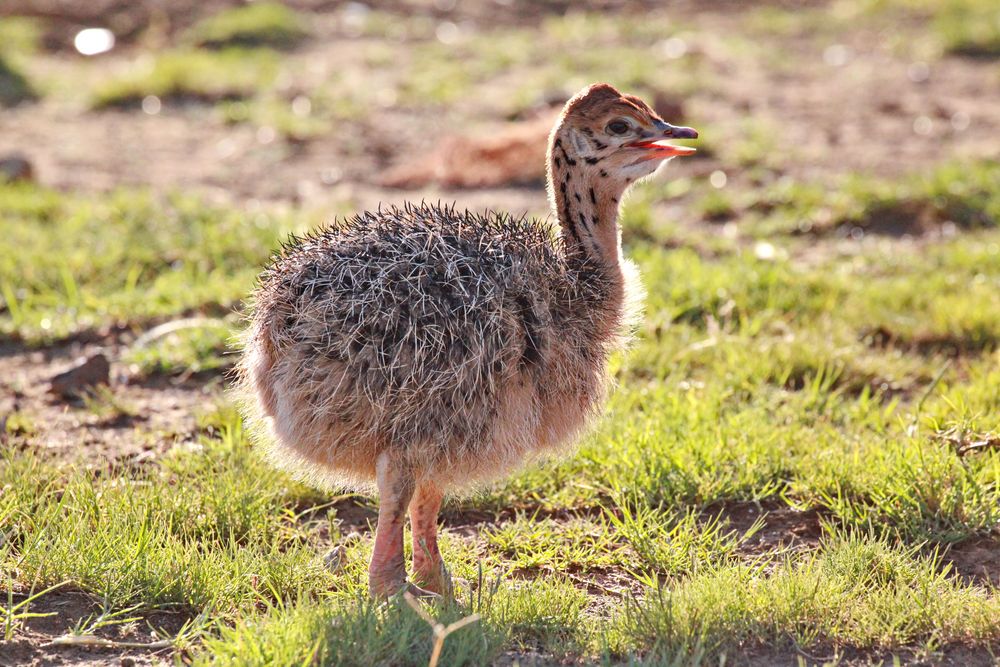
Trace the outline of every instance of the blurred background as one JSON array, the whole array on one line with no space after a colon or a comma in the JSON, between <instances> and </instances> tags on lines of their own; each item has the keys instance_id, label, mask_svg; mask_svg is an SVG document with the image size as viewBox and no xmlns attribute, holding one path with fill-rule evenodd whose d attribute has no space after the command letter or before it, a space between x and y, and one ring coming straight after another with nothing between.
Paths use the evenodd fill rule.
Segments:
<instances>
[{"instance_id":1,"label":"blurred background","mask_svg":"<svg viewBox=\"0 0 1000 667\"><path fill-rule=\"evenodd\" d=\"M700 129L699 158L669 168L671 175L693 178L692 189L712 195L693 209L684 199L669 212L674 223L724 222L740 218L742 191L789 181L830 184L829 177L849 173L875 178L925 171L944 161L996 157L1000 152L1000 16L993 0L895 0L644 2L625 0L394 0L370 3L317 0L240 2L225 0L5 0L0 6L0 150L8 176L27 175L45 185L86 191L145 185L159 192L196 189L221 199L331 206L331 214L379 202L424 197L458 201L461 205L546 213L541 160L554 109L581 86L601 80L653 100L664 118ZM683 186L673 196L692 194Z\"/></svg>"}]
</instances>

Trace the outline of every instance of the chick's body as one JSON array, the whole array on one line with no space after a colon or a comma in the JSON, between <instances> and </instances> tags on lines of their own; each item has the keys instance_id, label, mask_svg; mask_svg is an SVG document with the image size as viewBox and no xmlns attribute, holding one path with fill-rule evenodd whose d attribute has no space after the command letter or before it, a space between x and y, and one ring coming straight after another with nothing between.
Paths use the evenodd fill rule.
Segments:
<instances>
[{"instance_id":1,"label":"chick's body","mask_svg":"<svg viewBox=\"0 0 1000 667\"><path fill-rule=\"evenodd\" d=\"M623 323L623 302L612 293L624 287L585 258L567 258L545 223L499 215L473 215L450 208L424 205L367 213L291 243L262 276L249 337L244 373L270 428L273 458L314 478L365 487L374 482L376 461L383 452L419 481L431 480L440 488L455 488L502 474L531 455L566 442L583 425L603 397L607 357L619 341Z\"/></svg>"}]
</instances>

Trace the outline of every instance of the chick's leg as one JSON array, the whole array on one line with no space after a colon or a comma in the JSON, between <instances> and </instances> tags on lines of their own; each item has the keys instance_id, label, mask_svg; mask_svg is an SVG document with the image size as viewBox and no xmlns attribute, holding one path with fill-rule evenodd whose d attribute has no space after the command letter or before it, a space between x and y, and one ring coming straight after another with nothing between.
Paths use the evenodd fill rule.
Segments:
<instances>
[{"instance_id":1,"label":"chick's leg","mask_svg":"<svg viewBox=\"0 0 1000 667\"><path fill-rule=\"evenodd\" d=\"M442 492L431 484L421 484L417 488L410 503L409 508L413 546L413 578L416 584L430 591L440 594L444 594L448 585L447 576L437 543L438 516L443 497Z\"/></svg>"},{"instance_id":2,"label":"chick's leg","mask_svg":"<svg viewBox=\"0 0 1000 667\"><path fill-rule=\"evenodd\" d=\"M403 536L406 509L414 492L414 483L399 467L395 466L387 454L383 453L378 459L376 467L377 482L379 493L379 512L373 551L369 568L369 582L370 594L374 597L385 597L395 594L406 585L406 577Z\"/></svg>"}]
</instances>

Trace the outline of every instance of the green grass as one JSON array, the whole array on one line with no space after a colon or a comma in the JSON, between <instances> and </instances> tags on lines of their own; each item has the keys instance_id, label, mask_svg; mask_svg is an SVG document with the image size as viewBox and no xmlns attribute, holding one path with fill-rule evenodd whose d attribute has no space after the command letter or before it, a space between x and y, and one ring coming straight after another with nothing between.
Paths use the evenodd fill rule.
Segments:
<instances>
[{"instance_id":1,"label":"green grass","mask_svg":"<svg viewBox=\"0 0 1000 667\"><path fill-rule=\"evenodd\" d=\"M688 226L689 244L671 248L675 228L663 223L654 203L665 193L695 198L701 193L694 183L649 184L627 203L624 222L627 250L644 272L648 312L631 353L614 360L618 386L596 431L566 460L530 468L472 497L450 501L441 548L459 584L456 601L429 606L442 624L479 614L480 619L446 638L443 664L479 664L540 654L547 660L696 664L738 661L749 650L785 663L801 654L932 655L955 646L984 653L1000 646L1000 600L995 589L956 575L947 552L974 538L996 541L1000 524L1000 450L987 444L1000 438L1000 233L995 221L998 186L992 165L945 166L927 177L830 189L784 183L755 196L771 207L746 203L738 190L722 204L754 211L751 238L776 244L784 252L761 258L752 245L713 241L718 225ZM426 664L433 640L431 627L401 599L375 605L364 597L371 536L330 493L309 489L268 468L253 452L232 408L202 416L198 433L151 462L133 467L46 459L37 444L41 415L24 408L7 419L0 462L0 566L10 595L0 599L8 632L16 634L51 593L23 602L53 584L91 594L97 620L172 611L191 622L175 641L185 660L200 664ZM183 374L220 368L230 362L225 343L238 325L230 313L283 233L318 219L311 213L251 213L182 196L158 197L132 190L86 197L23 185L0 190L0 233L22 252L0 255L1 330L35 345L114 322L139 330L191 316L187 325L150 334L121 360L146 373ZM818 207L830 209L831 229L916 201L955 221L953 236L854 244L848 253L829 248L829 234L790 233L797 218ZM818 520L799 548L754 548L770 519L739 520L736 504ZM110 391L93 397L85 408L97 414L135 411ZM335 544L345 547L342 569L329 571L323 557ZM473 531L464 519L487 516Z\"/></svg>"},{"instance_id":2,"label":"green grass","mask_svg":"<svg viewBox=\"0 0 1000 667\"><path fill-rule=\"evenodd\" d=\"M573 92L594 81L610 81L623 90L648 97L657 92L668 92L676 97L712 87L713 76L699 55L688 55L676 60L669 60L656 45L682 28L661 15L640 19L629 16L610 17L604 14L576 12L559 17L548 17L535 29L499 28L473 39L459 37L456 44L445 44L429 41L417 44L398 83L400 101L409 104L443 104L459 102L479 89L487 90L513 68L521 72L505 106L496 110L507 114L537 103L538 90Z\"/></svg>"},{"instance_id":3,"label":"green grass","mask_svg":"<svg viewBox=\"0 0 1000 667\"><path fill-rule=\"evenodd\" d=\"M256 47L291 48L300 43L307 35L304 20L293 10L278 2L261 1L222 11L199 21L188 31L186 38L198 46L215 49L235 47Z\"/></svg>"},{"instance_id":4,"label":"green grass","mask_svg":"<svg viewBox=\"0 0 1000 667\"><path fill-rule=\"evenodd\" d=\"M870 235L896 237L965 230L994 229L1000 226L1000 165L989 160L944 163L927 172L892 180L857 174L841 176L829 182L804 181L791 178L771 179L768 184L747 189L731 186L718 190L705 183L682 179L665 184L651 183L633 197L637 202L626 221L627 229L648 240L668 242L681 232L664 216L658 215L655 206L667 197L690 196L693 204L690 208L700 222L734 221L739 235L786 245L795 236L812 241L821 236L845 237ZM716 235L704 234L695 241L731 251L735 246L721 243ZM728 159L736 160L735 154L729 154Z\"/></svg>"},{"instance_id":5,"label":"green grass","mask_svg":"<svg viewBox=\"0 0 1000 667\"><path fill-rule=\"evenodd\" d=\"M194 318L166 323L163 335L156 335L156 328L152 330L130 347L121 360L143 375L156 374L176 375L226 370L234 366L236 357L230 347L236 317L224 318Z\"/></svg>"},{"instance_id":6,"label":"green grass","mask_svg":"<svg viewBox=\"0 0 1000 667\"><path fill-rule=\"evenodd\" d=\"M42 26L39 20L27 17L11 16L6 16L0 23L0 51L7 53L18 53L27 55L34 54L38 48L42 31Z\"/></svg>"},{"instance_id":7,"label":"green grass","mask_svg":"<svg viewBox=\"0 0 1000 667\"><path fill-rule=\"evenodd\" d=\"M237 304L281 236L292 229L292 223L282 216L206 206L196 199L181 196L157 197L141 192L122 192L102 197L63 195L54 191L26 186L4 185L0 206L0 231L10 245L23 251L0 256L0 290L5 308L0 313L0 331L35 342L56 339L115 321L141 325L153 319L171 318L187 313L224 314Z\"/></svg>"},{"instance_id":8,"label":"green grass","mask_svg":"<svg viewBox=\"0 0 1000 667\"><path fill-rule=\"evenodd\" d=\"M219 639L209 641L207 649L195 663L201 665L272 665L315 664L364 666L373 664L426 665L431 651L430 631L427 623L399 599L386 606L379 606L361 597L346 601L326 601L322 604L304 603L288 608L276 608L265 618L242 622L232 629L225 629ZM477 624L458 631L448 641L442 655L442 665L472 665L485 664L496 655L502 636L497 630ZM462 609L448 609L438 613L437 620L446 624L462 617Z\"/></svg>"},{"instance_id":9,"label":"green grass","mask_svg":"<svg viewBox=\"0 0 1000 667\"><path fill-rule=\"evenodd\" d=\"M191 49L178 49L135 60L127 71L111 77L97 87L92 96L91 104L93 108L125 107L138 105L146 96L155 96L165 101L190 101L211 102L248 98L272 82L278 70L278 60L274 53L266 50L229 49L218 51Z\"/></svg>"},{"instance_id":10,"label":"green grass","mask_svg":"<svg viewBox=\"0 0 1000 667\"><path fill-rule=\"evenodd\" d=\"M891 649L916 645L932 649L949 643L995 641L1000 599L990 592L961 585L940 568L936 558L920 556L913 549L898 549L882 541L852 533L828 539L818 553L779 560L770 571L761 562L708 568L674 586L655 589L646 600L626 606L615 641L621 653L636 645L648 646L651 654L658 657L726 653L735 657L749 649L764 646L806 649L820 642Z\"/></svg>"},{"instance_id":11,"label":"green grass","mask_svg":"<svg viewBox=\"0 0 1000 667\"><path fill-rule=\"evenodd\" d=\"M664 32L665 18L646 21L627 16L610 18L594 12L547 18L537 30L499 26L473 40L460 29L456 43L441 43L434 34L437 23L375 11L365 16L361 34L392 38L383 41L359 40L344 51L344 69L336 68L324 77L315 76L315 56L272 51L291 46L301 19L283 6L272 3L255 3L209 17L191 28L173 49L153 52L89 86L89 103L94 109L133 107L152 94L166 103L192 101L217 105L224 121L266 126L294 142L304 142L339 130L339 121L358 122L368 117L373 100L380 107L385 99L412 108L460 104L471 99L488 101L491 114L508 115L538 103L538 90L571 92L595 80L607 80L638 94L668 93L674 97L712 88L715 78L709 62L696 50L671 61L657 45L665 38L680 33L682 26L671 22ZM358 54L366 61L366 76L361 81L351 75ZM311 109L306 113L292 111L294 97L309 98ZM349 147L353 135L344 132L344 141ZM494 94L498 87L510 92L500 97ZM522 73L509 81L512 68Z\"/></svg>"},{"instance_id":12,"label":"green grass","mask_svg":"<svg viewBox=\"0 0 1000 667\"><path fill-rule=\"evenodd\" d=\"M942 41L947 52L958 55L981 58L1000 58L1000 10L994 4L977 0L950 0L936 10L934 26Z\"/></svg>"},{"instance_id":13,"label":"green grass","mask_svg":"<svg viewBox=\"0 0 1000 667\"><path fill-rule=\"evenodd\" d=\"M850 43L849 35L858 31L859 27L883 34L882 46L902 57L919 60L936 60L943 56L956 56L993 61L1000 56L1000 12L992 0L837 0L824 6L800 7L794 12L778 7L769 6L749 7L743 18L743 24L749 34L760 36L772 44L774 38L807 37L827 43ZM780 49L772 49L770 53L760 54L770 66L780 71L793 69L799 64L789 60Z\"/></svg>"},{"instance_id":14,"label":"green grass","mask_svg":"<svg viewBox=\"0 0 1000 667\"><path fill-rule=\"evenodd\" d=\"M715 520L661 511L633 492L607 504L608 520L530 521L526 517L487 533L484 549L476 549L447 533L443 548L456 574L475 582L475 590L463 589L455 602L432 609L444 624L476 612L482 619L448 638L444 664L484 664L504 650L541 650L547 654L698 658L742 651L749 645L780 650L832 646L893 650L905 647L995 643L1000 602L994 592L958 581L938 557L889 537L831 527L815 551L747 558L736 551L744 537ZM152 468L106 476L7 452L0 474L0 513L6 538L0 556L20 601L28 581L41 588L55 582L90 591L105 609L129 609L133 615L164 608L197 620L207 640L192 647L197 662L235 664L299 664L316 659L322 664L425 664L431 643L430 628L399 599L379 606L364 599L363 575L369 542L349 542L345 568L334 575L323 568L322 553L329 545L322 529L337 513L325 514L323 497L269 471L252 453L233 415L220 413L196 447L176 450ZM597 608L564 572L610 572L630 574L645 585L645 594ZM509 573L537 568L546 574L525 580Z\"/></svg>"},{"instance_id":15,"label":"green grass","mask_svg":"<svg viewBox=\"0 0 1000 667\"><path fill-rule=\"evenodd\" d=\"M32 101L37 98L37 93L19 68L13 65L0 52L0 106L10 107L25 102Z\"/></svg>"},{"instance_id":16,"label":"green grass","mask_svg":"<svg viewBox=\"0 0 1000 667\"><path fill-rule=\"evenodd\" d=\"M994 59L1000 56L1000 11L992 0L848 0L841 3L851 13L860 13L869 17L901 15L911 19L915 17L928 25L941 50L945 53L976 58Z\"/></svg>"},{"instance_id":17,"label":"green grass","mask_svg":"<svg viewBox=\"0 0 1000 667\"><path fill-rule=\"evenodd\" d=\"M111 480L84 470L66 473L48 463L30 457L4 461L5 492L0 512L5 521L4 566L31 579L47 580L58 572L117 607L142 603L146 607L169 606L193 609L213 608L223 614L255 599L273 597L274 590L291 597L308 582L323 580L322 566L310 558L311 549L304 543L291 515L282 511L283 499L297 497L296 486L265 473L263 465L251 459L237 425L228 424L219 439L204 439L193 453L175 453L149 474Z\"/></svg>"},{"instance_id":18,"label":"green grass","mask_svg":"<svg viewBox=\"0 0 1000 667\"><path fill-rule=\"evenodd\" d=\"M231 124L250 123L259 127L268 127L273 129L277 135L293 141L303 142L330 133L332 126L331 118L339 115L335 110L325 108L324 100L317 96L308 101L308 111L295 111L294 100L287 100L275 95L267 95L252 101L235 101L220 103L219 110L224 121Z\"/></svg>"}]
</instances>

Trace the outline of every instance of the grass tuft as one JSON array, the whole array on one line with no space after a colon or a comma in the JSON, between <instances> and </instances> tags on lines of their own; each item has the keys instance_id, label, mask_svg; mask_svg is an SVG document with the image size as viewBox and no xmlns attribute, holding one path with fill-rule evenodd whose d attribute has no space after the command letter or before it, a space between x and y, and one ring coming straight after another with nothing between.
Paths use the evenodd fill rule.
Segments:
<instances>
[{"instance_id":1,"label":"grass tuft","mask_svg":"<svg viewBox=\"0 0 1000 667\"><path fill-rule=\"evenodd\" d=\"M633 645L647 646L652 656L735 656L766 645L807 650L815 646L897 648L920 642L945 643L975 641L994 641L999 637L995 620L1000 609L997 598L980 589L966 587L940 570L940 563L933 557L921 557L912 549L895 548L887 542L852 534L832 539L822 551L797 558L786 558L771 569L761 564L709 568L671 586L656 589L644 600L628 604L621 617L620 652Z\"/></svg>"},{"instance_id":2,"label":"grass tuft","mask_svg":"<svg viewBox=\"0 0 1000 667\"><path fill-rule=\"evenodd\" d=\"M172 318L191 311L225 315L247 292L257 272L283 233L293 227L284 217L259 213L243 215L239 211L208 206L195 198L179 196L160 198L141 192L121 192L105 197L69 196L30 185L0 185L0 231L12 246L23 252L0 254L0 292L5 306L0 312L0 331L16 334L30 342L52 340L115 321L142 326L151 319ZM212 367L212 340L177 340L178 350L159 348L136 353L135 363L172 370L176 354Z\"/></svg>"},{"instance_id":3,"label":"grass tuft","mask_svg":"<svg viewBox=\"0 0 1000 667\"><path fill-rule=\"evenodd\" d=\"M308 35L303 19L293 10L278 2L260 1L222 11L199 21L187 32L187 39L198 46L212 49L268 47L282 49L289 49L299 44Z\"/></svg>"},{"instance_id":4,"label":"grass tuft","mask_svg":"<svg viewBox=\"0 0 1000 667\"><path fill-rule=\"evenodd\" d=\"M982 0L946 0L935 7L934 28L942 42L946 52L967 57L990 59L1000 58L1000 12L994 3Z\"/></svg>"},{"instance_id":5,"label":"grass tuft","mask_svg":"<svg viewBox=\"0 0 1000 667\"><path fill-rule=\"evenodd\" d=\"M9 62L7 58L0 54L0 106L10 107L37 99L37 94L23 73Z\"/></svg>"},{"instance_id":6,"label":"grass tuft","mask_svg":"<svg viewBox=\"0 0 1000 667\"><path fill-rule=\"evenodd\" d=\"M96 109L116 107L132 107L139 104L147 96L155 96L165 101L180 102L188 101L211 102L249 98L272 82L277 72L277 58L271 51L231 49L214 52L210 51L178 49L135 60L127 71L110 79L98 87L93 94L91 106Z\"/></svg>"}]
</instances>

